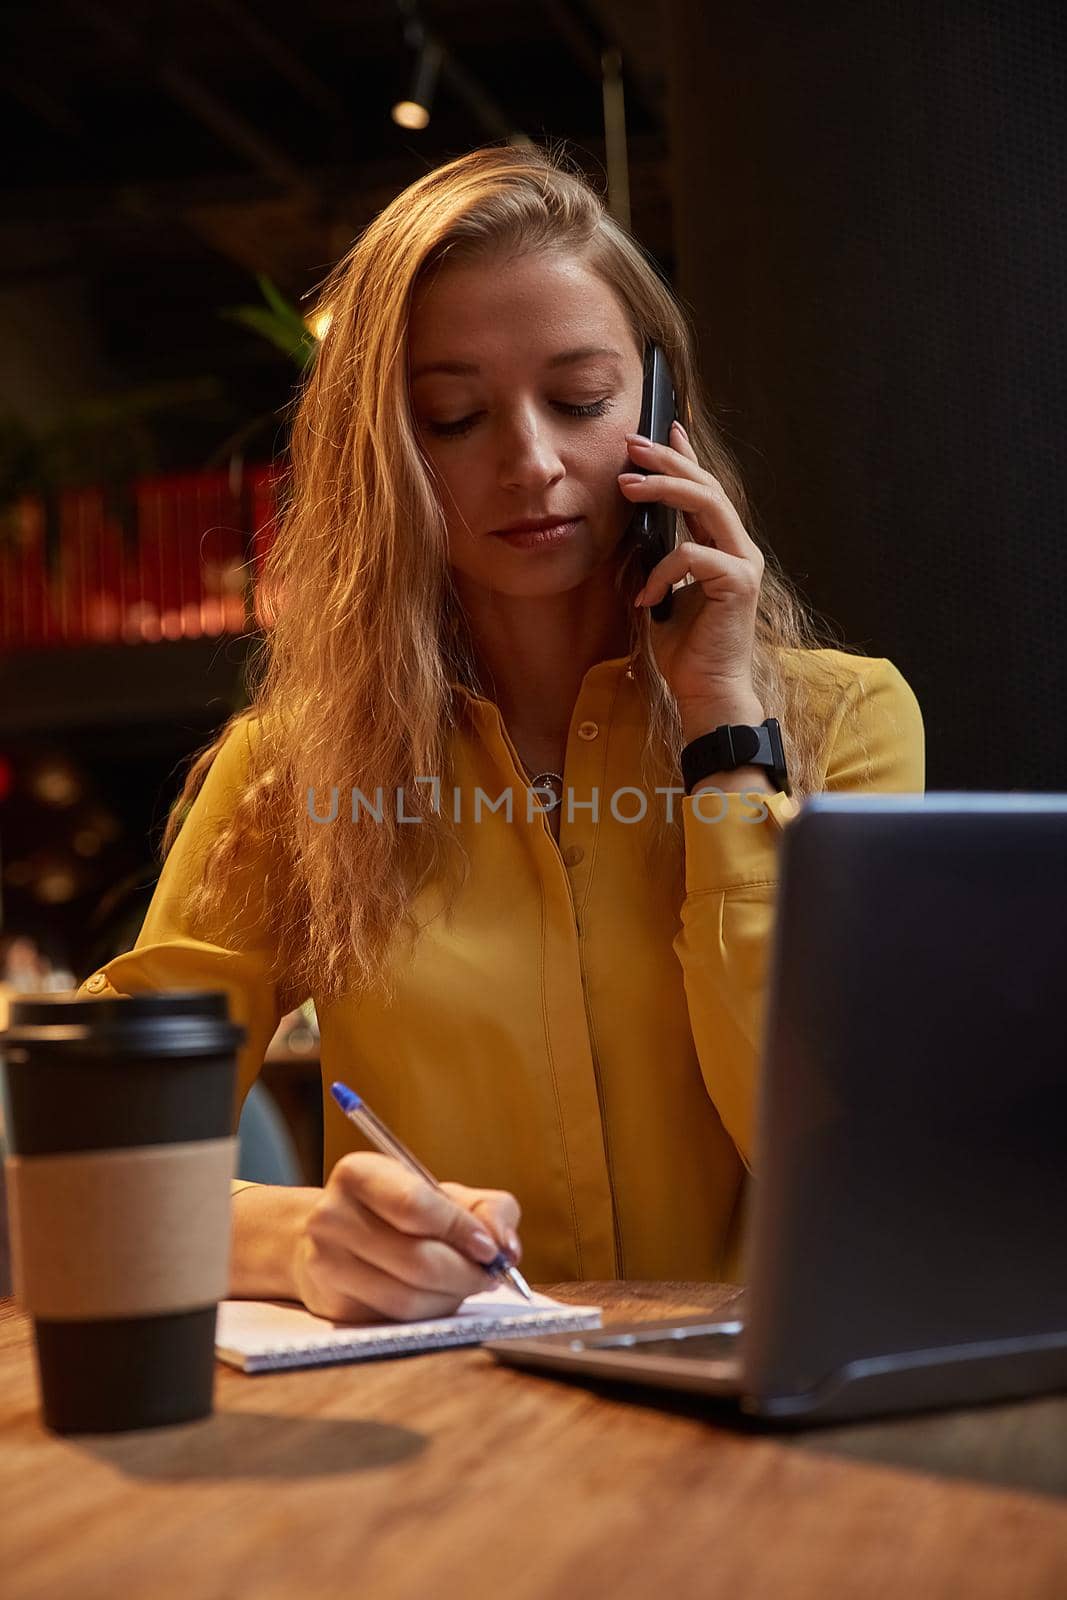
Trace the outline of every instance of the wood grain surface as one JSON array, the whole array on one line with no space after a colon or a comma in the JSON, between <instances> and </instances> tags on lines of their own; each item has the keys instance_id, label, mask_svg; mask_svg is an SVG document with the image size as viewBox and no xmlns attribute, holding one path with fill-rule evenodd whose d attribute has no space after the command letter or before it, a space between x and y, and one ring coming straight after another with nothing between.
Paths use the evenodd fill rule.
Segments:
<instances>
[{"instance_id":1,"label":"wood grain surface","mask_svg":"<svg viewBox=\"0 0 1067 1600\"><path fill-rule=\"evenodd\" d=\"M40 1427L29 1322L8 1302L0 1304L0 1589L6 1599L118 1596L221 1600L349 1594L375 1600L504 1597L508 1600L611 1599L862 1600L1061 1600L1067 1593L1067 1504L1064 1500L1067 1396L783 1435L742 1423L709 1402L637 1390L597 1389L499 1367L481 1350L468 1350L254 1377L219 1368L215 1416L199 1424L114 1436L57 1439ZM624 1283L548 1286L561 1299L600 1304L618 1320L713 1309L733 1292L711 1286Z\"/></svg>"}]
</instances>

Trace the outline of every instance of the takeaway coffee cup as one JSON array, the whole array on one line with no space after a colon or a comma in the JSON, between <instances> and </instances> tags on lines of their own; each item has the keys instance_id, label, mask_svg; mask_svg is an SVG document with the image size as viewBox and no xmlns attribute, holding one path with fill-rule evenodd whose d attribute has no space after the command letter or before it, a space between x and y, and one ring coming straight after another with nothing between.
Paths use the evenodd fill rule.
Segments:
<instances>
[{"instance_id":1,"label":"takeaway coffee cup","mask_svg":"<svg viewBox=\"0 0 1067 1600\"><path fill-rule=\"evenodd\" d=\"M7 1176L14 1287L20 1303L33 1317L45 1424L57 1432L103 1432L183 1422L211 1413L217 1302L227 1294L229 1255L229 1194L235 1158L233 1127L237 1051L246 1031L231 1022L223 993L184 991L92 999L72 994L15 997L0 1044L6 1084L8 1142Z\"/></svg>"}]
</instances>

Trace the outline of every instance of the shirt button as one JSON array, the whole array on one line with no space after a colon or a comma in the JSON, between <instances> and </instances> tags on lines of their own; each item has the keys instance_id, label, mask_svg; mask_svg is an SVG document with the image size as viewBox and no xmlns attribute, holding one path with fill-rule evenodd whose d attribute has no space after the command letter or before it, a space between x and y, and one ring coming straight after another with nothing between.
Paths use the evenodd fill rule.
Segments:
<instances>
[{"instance_id":1,"label":"shirt button","mask_svg":"<svg viewBox=\"0 0 1067 1600\"><path fill-rule=\"evenodd\" d=\"M563 860L567 866L574 866L580 863L584 858L585 853L584 848L578 845L572 845L567 847L563 854Z\"/></svg>"},{"instance_id":2,"label":"shirt button","mask_svg":"<svg viewBox=\"0 0 1067 1600\"><path fill-rule=\"evenodd\" d=\"M577 730L578 736L584 740L593 740L598 736L599 730L598 724L592 721L584 721L578 726Z\"/></svg>"},{"instance_id":3,"label":"shirt button","mask_svg":"<svg viewBox=\"0 0 1067 1600\"><path fill-rule=\"evenodd\" d=\"M106 976L102 971L94 974L86 980L84 987L91 993L98 993L107 987L108 981Z\"/></svg>"}]
</instances>

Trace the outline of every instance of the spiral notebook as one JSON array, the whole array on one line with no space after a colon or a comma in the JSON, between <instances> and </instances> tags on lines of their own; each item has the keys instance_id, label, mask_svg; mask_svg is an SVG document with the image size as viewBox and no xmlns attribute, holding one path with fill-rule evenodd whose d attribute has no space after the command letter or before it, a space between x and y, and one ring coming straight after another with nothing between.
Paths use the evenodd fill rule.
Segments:
<instances>
[{"instance_id":1,"label":"spiral notebook","mask_svg":"<svg viewBox=\"0 0 1067 1600\"><path fill-rule=\"evenodd\" d=\"M331 1322L289 1302L229 1300L219 1304L216 1331L216 1357L249 1373L419 1353L449 1347L476 1344L486 1339L585 1329L601 1326L600 1307L568 1305L536 1292L531 1304L506 1285L468 1297L453 1316L416 1322L358 1325Z\"/></svg>"}]
</instances>

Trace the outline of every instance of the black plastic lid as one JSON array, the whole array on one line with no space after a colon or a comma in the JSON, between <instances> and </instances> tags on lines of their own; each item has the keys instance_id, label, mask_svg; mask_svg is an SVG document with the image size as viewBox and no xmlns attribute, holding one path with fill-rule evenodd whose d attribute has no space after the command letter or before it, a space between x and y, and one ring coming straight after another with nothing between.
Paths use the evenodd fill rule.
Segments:
<instances>
[{"instance_id":1,"label":"black plastic lid","mask_svg":"<svg viewBox=\"0 0 1067 1600\"><path fill-rule=\"evenodd\" d=\"M22 995L10 999L8 1029L0 1034L0 1047L18 1046L84 1054L171 1055L225 1054L236 1050L247 1038L247 1029L229 1020L228 997L224 992L184 990L142 993L127 997L88 997L77 994Z\"/></svg>"}]
</instances>

